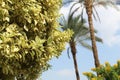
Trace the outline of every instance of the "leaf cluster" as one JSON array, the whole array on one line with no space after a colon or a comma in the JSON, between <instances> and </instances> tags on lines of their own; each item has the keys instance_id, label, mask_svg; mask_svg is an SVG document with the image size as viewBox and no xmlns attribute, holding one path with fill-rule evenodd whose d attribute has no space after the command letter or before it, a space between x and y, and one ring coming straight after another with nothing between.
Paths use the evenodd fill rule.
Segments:
<instances>
[{"instance_id":1,"label":"leaf cluster","mask_svg":"<svg viewBox=\"0 0 120 80\"><path fill-rule=\"evenodd\" d=\"M33 80L37 78L43 71L47 70L50 65L49 66L48 61L52 59L52 57L58 57L64 48L65 47L65 43L69 41L70 37L72 36L72 32L71 30L67 30L63 32L57 29L59 25L57 21L57 19L59 16L58 11L60 7L61 1L62 0L0 0L0 79L7 80L15 80L13 79L22 80Z\"/></svg>"},{"instance_id":2,"label":"leaf cluster","mask_svg":"<svg viewBox=\"0 0 120 80\"><path fill-rule=\"evenodd\" d=\"M92 71L96 72L98 75L97 77L94 73L88 72L82 73L89 78L87 79L90 80L120 80L120 61L118 61L116 65L115 63L112 67L107 61L105 64L106 65L101 65L100 67L96 68L92 68Z\"/></svg>"}]
</instances>

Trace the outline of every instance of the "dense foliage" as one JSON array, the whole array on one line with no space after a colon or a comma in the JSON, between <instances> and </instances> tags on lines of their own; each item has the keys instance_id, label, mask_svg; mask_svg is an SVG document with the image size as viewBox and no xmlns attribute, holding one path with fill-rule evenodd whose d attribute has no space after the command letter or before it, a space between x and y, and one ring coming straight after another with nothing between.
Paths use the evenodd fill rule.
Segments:
<instances>
[{"instance_id":1,"label":"dense foliage","mask_svg":"<svg viewBox=\"0 0 120 80\"><path fill-rule=\"evenodd\" d=\"M48 69L49 66L48 61L53 57L58 57L65 46L65 42L68 42L72 34L72 32L71 30L67 30L63 32L62 32L58 30L59 24L57 23L57 19L59 16L58 12L60 4L61 4L61 0L0 0L0 79L5 80L15 80L13 79L22 80L33 80L37 78L40 73L47 69Z\"/></svg>"},{"instance_id":2,"label":"dense foliage","mask_svg":"<svg viewBox=\"0 0 120 80\"><path fill-rule=\"evenodd\" d=\"M120 80L120 61L118 61L116 65L115 63L112 67L107 61L105 64L106 65L101 65L100 67L96 68L92 68L92 71L96 72L97 74L98 72L98 76L97 77L94 73L90 72L88 72L82 73L89 78L87 79L90 80Z\"/></svg>"}]
</instances>

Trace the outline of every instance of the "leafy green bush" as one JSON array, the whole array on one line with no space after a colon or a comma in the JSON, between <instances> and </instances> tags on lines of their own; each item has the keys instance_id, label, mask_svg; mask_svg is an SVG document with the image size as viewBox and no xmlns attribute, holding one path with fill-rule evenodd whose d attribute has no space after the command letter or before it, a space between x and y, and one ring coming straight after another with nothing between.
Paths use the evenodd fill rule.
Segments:
<instances>
[{"instance_id":1,"label":"leafy green bush","mask_svg":"<svg viewBox=\"0 0 120 80\"><path fill-rule=\"evenodd\" d=\"M98 74L98 75L97 77L94 73L90 72L87 72L83 73L86 77L87 75L88 80L120 80L120 61L118 61L117 64L116 64L112 66L107 62L106 61L105 65L101 65L100 67L96 68L95 68L90 69Z\"/></svg>"},{"instance_id":2,"label":"leafy green bush","mask_svg":"<svg viewBox=\"0 0 120 80\"><path fill-rule=\"evenodd\" d=\"M58 25L57 19L59 16L58 12L60 4L61 4L61 0L0 0L0 79L5 80L14 80L15 78L18 80L33 80L37 78L39 74L48 69L49 66L48 61L52 59L52 57L58 57L64 48L65 47L65 43L69 41L69 40L72 35L72 31L70 30L69 30L62 32L58 30L59 23Z\"/></svg>"}]
</instances>

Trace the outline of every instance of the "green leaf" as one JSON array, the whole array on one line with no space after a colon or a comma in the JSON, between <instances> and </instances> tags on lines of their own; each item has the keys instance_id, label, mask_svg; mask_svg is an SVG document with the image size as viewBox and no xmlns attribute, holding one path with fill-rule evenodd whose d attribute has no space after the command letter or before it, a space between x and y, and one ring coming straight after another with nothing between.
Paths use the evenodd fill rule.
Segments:
<instances>
[{"instance_id":1,"label":"green leaf","mask_svg":"<svg viewBox=\"0 0 120 80\"><path fill-rule=\"evenodd\" d=\"M41 39L37 36L36 35L35 40L38 45L42 44L47 40Z\"/></svg>"},{"instance_id":2,"label":"green leaf","mask_svg":"<svg viewBox=\"0 0 120 80\"><path fill-rule=\"evenodd\" d=\"M37 25L38 21L36 20L34 20L34 24Z\"/></svg>"},{"instance_id":3,"label":"green leaf","mask_svg":"<svg viewBox=\"0 0 120 80\"><path fill-rule=\"evenodd\" d=\"M26 25L24 25L24 28L27 32L28 30L28 29Z\"/></svg>"}]
</instances>

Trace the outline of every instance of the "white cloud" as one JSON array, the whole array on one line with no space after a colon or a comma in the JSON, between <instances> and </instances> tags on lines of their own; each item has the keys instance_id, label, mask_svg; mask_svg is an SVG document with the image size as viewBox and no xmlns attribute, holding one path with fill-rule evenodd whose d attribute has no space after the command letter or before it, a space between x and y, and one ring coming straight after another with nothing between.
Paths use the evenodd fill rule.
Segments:
<instances>
[{"instance_id":1,"label":"white cloud","mask_svg":"<svg viewBox=\"0 0 120 80\"><path fill-rule=\"evenodd\" d=\"M42 75L42 79L46 80L50 79L48 80L75 80L76 79L75 76L74 69L65 69L67 68L59 70L58 69L56 70L49 70L43 73ZM39 80L41 80L40 78ZM55 69L55 68L54 67L54 69Z\"/></svg>"},{"instance_id":2,"label":"white cloud","mask_svg":"<svg viewBox=\"0 0 120 80\"><path fill-rule=\"evenodd\" d=\"M120 29L120 14L119 16L120 12L113 8L109 7L106 9L102 7L99 7L99 10L97 6L97 10L99 14L101 21L101 23L98 21L94 23L95 27L98 31L100 35L103 39L104 43L110 46L112 46L112 45L120 43L120 34L117 34L117 33Z\"/></svg>"},{"instance_id":3,"label":"white cloud","mask_svg":"<svg viewBox=\"0 0 120 80\"><path fill-rule=\"evenodd\" d=\"M64 76L69 77L74 75L74 70L68 69L62 69L64 70L57 71L57 74L60 76L66 77Z\"/></svg>"}]
</instances>

